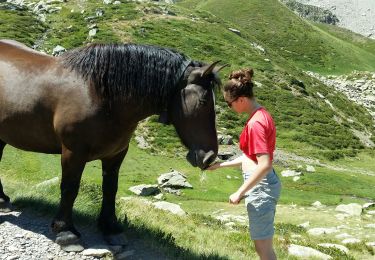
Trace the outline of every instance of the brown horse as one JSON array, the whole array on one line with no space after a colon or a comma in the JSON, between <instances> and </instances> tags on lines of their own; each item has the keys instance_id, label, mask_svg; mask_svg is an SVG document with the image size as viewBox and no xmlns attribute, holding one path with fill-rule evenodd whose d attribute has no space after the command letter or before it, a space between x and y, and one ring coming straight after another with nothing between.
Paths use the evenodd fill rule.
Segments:
<instances>
[{"instance_id":1,"label":"brown horse","mask_svg":"<svg viewBox=\"0 0 375 260\"><path fill-rule=\"evenodd\" d=\"M220 82L217 73L216 63L209 65L187 59L184 55L173 50L152 46L129 44L116 45L112 44L105 45L99 44L72 50L59 57L54 57L37 52L15 41L4 40L0 42L0 160L5 144L27 151L55 154L61 154L62 175L61 182L61 197L58 211L52 223L52 229L57 233L68 231L73 232L75 239L80 235L74 227L72 219L72 208L78 192L82 172L87 162L98 159L102 161L103 182L102 187L103 197L98 226L110 243L122 243L118 236L122 231L115 214L115 200L118 184L118 174L120 166L127 153L130 139L139 121L153 114L163 114L174 126L183 144L189 149L187 160L194 166L204 169L216 158L218 147L216 132L213 87ZM0 208L9 206L9 197L4 193L0 180Z\"/></svg>"}]
</instances>

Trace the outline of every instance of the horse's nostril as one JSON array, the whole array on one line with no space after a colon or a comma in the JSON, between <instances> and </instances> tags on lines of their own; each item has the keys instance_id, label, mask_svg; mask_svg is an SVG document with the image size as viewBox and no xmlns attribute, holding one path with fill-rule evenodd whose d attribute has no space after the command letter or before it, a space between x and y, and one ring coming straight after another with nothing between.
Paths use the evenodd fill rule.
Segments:
<instances>
[{"instance_id":1,"label":"horse's nostril","mask_svg":"<svg viewBox=\"0 0 375 260\"><path fill-rule=\"evenodd\" d=\"M203 166L206 168L214 161L216 157L215 152L211 150L212 151L207 152L203 160Z\"/></svg>"}]
</instances>

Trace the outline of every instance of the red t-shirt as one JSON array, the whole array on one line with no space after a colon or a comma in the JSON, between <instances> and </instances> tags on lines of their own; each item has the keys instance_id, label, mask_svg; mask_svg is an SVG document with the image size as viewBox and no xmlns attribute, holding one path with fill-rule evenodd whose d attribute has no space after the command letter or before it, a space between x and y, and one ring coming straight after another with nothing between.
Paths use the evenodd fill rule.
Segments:
<instances>
[{"instance_id":1,"label":"red t-shirt","mask_svg":"<svg viewBox=\"0 0 375 260\"><path fill-rule=\"evenodd\" d=\"M246 156L247 156L253 161L257 162L256 154L269 154L271 162L273 158L273 153L275 149L276 137L276 128L273 119L269 113L262 107L260 107L251 115L244 128L240 136L240 148Z\"/></svg>"}]
</instances>

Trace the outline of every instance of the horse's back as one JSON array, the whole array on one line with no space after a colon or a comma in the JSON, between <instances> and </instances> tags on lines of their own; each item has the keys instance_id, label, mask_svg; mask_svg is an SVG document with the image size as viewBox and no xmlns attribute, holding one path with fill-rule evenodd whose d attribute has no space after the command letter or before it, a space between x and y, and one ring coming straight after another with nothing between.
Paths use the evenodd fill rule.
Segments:
<instances>
[{"instance_id":1,"label":"horse's back","mask_svg":"<svg viewBox=\"0 0 375 260\"><path fill-rule=\"evenodd\" d=\"M61 147L54 132L53 125L54 110L53 109L57 102L56 97L59 93L54 93L50 91L52 86L58 83L57 72L50 72L56 69L56 58L38 52L18 42L10 40L0 40L0 140L19 148L26 150L56 153L60 151Z\"/></svg>"}]
</instances>

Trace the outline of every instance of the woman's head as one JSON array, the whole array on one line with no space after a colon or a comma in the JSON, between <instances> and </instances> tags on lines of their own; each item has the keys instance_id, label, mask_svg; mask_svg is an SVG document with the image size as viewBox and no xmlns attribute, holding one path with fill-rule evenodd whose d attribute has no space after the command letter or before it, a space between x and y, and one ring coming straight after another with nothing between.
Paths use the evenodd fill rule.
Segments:
<instances>
[{"instance_id":1,"label":"woman's head","mask_svg":"<svg viewBox=\"0 0 375 260\"><path fill-rule=\"evenodd\" d=\"M253 98L253 84L251 80L252 80L253 74L254 74L253 69L249 68L245 68L247 69L243 69L236 71L232 71L230 75L229 76L229 80L225 83L224 88L224 95L230 100L234 100L239 98L240 97L244 97Z\"/></svg>"}]
</instances>

